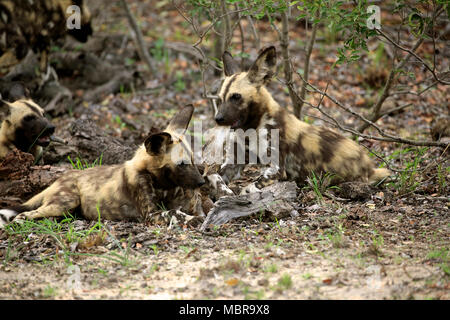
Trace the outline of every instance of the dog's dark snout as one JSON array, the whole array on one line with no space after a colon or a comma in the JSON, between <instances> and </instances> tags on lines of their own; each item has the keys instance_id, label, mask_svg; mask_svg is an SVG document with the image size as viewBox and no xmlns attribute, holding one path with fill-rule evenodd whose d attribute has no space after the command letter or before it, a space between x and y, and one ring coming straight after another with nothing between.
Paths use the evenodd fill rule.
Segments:
<instances>
[{"instance_id":1,"label":"dog's dark snout","mask_svg":"<svg viewBox=\"0 0 450 320\"><path fill-rule=\"evenodd\" d=\"M224 118L222 114L217 114L215 117L215 119L216 123L221 124L224 122Z\"/></svg>"},{"instance_id":2,"label":"dog's dark snout","mask_svg":"<svg viewBox=\"0 0 450 320\"><path fill-rule=\"evenodd\" d=\"M206 182L205 179L202 178L197 184L198 188L199 187L203 186Z\"/></svg>"},{"instance_id":3,"label":"dog's dark snout","mask_svg":"<svg viewBox=\"0 0 450 320\"><path fill-rule=\"evenodd\" d=\"M46 133L52 134L54 133L56 128L53 124L48 124L50 125L47 125L46 129Z\"/></svg>"}]
</instances>

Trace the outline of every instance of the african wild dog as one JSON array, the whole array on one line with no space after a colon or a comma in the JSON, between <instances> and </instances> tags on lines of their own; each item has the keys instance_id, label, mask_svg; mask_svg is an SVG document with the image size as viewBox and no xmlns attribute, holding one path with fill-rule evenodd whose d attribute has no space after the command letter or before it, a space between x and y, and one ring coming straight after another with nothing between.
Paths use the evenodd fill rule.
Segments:
<instances>
[{"instance_id":1,"label":"african wild dog","mask_svg":"<svg viewBox=\"0 0 450 320\"><path fill-rule=\"evenodd\" d=\"M265 86L270 82L276 71L276 48L272 46L262 50L257 58L247 72L239 72L238 63L234 61L230 53L224 52L223 61L225 77L219 92L219 105L215 117L216 123L220 126L229 126L233 129L269 129L279 129L279 175L284 179L294 180L302 184L310 173L330 172L336 175L338 179L348 181L357 180L365 182L375 182L387 177L390 173L387 169L376 168L363 148L353 141L327 128L310 125L300 120L276 102Z\"/></svg>"},{"instance_id":2,"label":"african wild dog","mask_svg":"<svg viewBox=\"0 0 450 320\"><path fill-rule=\"evenodd\" d=\"M44 116L44 110L30 99L22 99L11 103L0 100L0 119L3 119L0 130L0 162L12 149L16 148L24 152L32 153L37 162L42 154L42 147L46 147L50 143L51 137L55 130L55 126L50 123Z\"/></svg>"},{"instance_id":3,"label":"african wild dog","mask_svg":"<svg viewBox=\"0 0 450 320\"><path fill-rule=\"evenodd\" d=\"M79 207L83 216L89 220L97 219L99 212L102 218L110 220L144 220L151 217L151 213L158 211L158 206L167 200L163 197L169 191L177 187L195 189L206 183L193 162L193 156L189 146L183 138L183 133L187 128L193 113L193 106L189 105L180 110L174 117L164 131L151 132L136 152L132 159L122 164L117 165L93 167L82 171L76 170L69 171L57 180L49 187L17 208L0 210L0 225L2 218L6 222L21 212L16 218L22 219L26 218L31 219L62 215Z\"/></svg>"},{"instance_id":4,"label":"african wild dog","mask_svg":"<svg viewBox=\"0 0 450 320\"><path fill-rule=\"evenodd\" d=\"M49 55L51 51L52 44L56 41L63 38L68 34L72 36L77 40L85 43L93 32L91 22L92 19L90 11L85 0L36 0L32 1L4 0L0 0L0 73L8 73L12 68L26 57L30 49L39 54L40 66L40 70L44 72L48 69ZM76 18L79 18L79 25L76 24ZM69 25L75 22L74 27Z\"/></svg>"}]
</instances>

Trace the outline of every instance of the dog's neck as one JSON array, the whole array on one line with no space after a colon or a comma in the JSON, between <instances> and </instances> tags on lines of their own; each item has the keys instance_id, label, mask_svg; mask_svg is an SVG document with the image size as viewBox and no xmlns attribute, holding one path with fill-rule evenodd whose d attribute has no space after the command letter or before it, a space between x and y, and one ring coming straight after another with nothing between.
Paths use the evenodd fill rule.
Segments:
<instances>
[{"instance_id":1,"label":"dog's neck","mask_svg":"<svg viewBox=\"0 0 450 320\"><path fill-rule=\"evenodd\" d=\"M257 129L265 127L268 123L272 127L278 127L282 124L278 122L280 114L287 112L287 110L280 106L275 100L269 91L263 86L259 89L258 94L253 100L252 103L255 104L255 108L259 110L258 116L258 120L253 120L258 124L253 128Z\"/></svg>"}]
</instances>

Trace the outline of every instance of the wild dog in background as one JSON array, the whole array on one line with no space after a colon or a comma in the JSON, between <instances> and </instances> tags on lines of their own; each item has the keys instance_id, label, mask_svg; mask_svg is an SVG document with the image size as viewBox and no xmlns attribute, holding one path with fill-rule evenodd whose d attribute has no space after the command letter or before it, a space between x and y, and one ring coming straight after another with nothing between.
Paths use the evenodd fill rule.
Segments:
<instances>
[{"instance_id":1,"label":"wild dog in background","mask_svg":"<svg viewBox=\"0 0 450 320\"><path fill-rule=\"evenodd\" d=\"M86 0L35 0L31 1L5 0L0 0L0 74L6 73L23 59L31 49L40 55L40 67L41 71L46 72L48 65L48 56L53 41L63 38L67 33L79 41L86 42L88 38L93 32L91 24L91 15L86 4ZM80 27L72 29L67 28L67 20L72 13L66 9L75 4L80 10Z\"/></svg>"},{"instance_id":2,"label":"wild dog in background","mask_svg":"<svg viewBox=\"0 0 450 320\"><path fill-rule=\"evenodd\" d=\"M228 52L224 52L223 59L225 78L219 91L219 106L214 119L219 126L229 126L233 129L269 129L279 129L279 173L282 178L292 180L302 184L310 173L330 172L336 175L340 180L349 181L375 182L389 176L390 172L383 168L376 168L364 149L355 142L329 129L323 127L313 126L301 121L276 102L265 86L269 83L276 72L276 52L275 47L271 46L262 50L248 72L239 72L238 64Z\"/></svg>"},{"instance_id":3,"label":"wild dog in background","mask_svg":"<svg viewBox=\"0 0 450 320\"><path fill-rule=\"evenodd\" d=\"M158 211L158 206L164 205L170 195L169 191L177 187L195 189L206 183L193 162L193 156L189 146L182 137L189 123L193 113L193 105L185 107L176 114L164 131L151 133L137 151L132 159L122 164L117 165L93 167L83 171L75 170L70 171L55 181L52 185L17 208L6 209L0 210L0 225L10 222L14 217L32 219L56 216L61 216L65 213L72 212L79 207L84 217L89 220L97 220L99 211L102 218L110 220L143 220L151 217L152 213Z\"/></svg>"},{"instance_id":4,"label":"wild dog in background","mask_svg":"<svg viewBox=\"0 0 450 320\"><path fill-rule=\"evenodd\" d=\"M43 148L41 147L46 147L50 143L51 137L55 130L55 126L50 123L44 116L44 110L38 105L31 100L27 99L21 99L11 103L0 100L0 121L2 119L0 131L0 162L12 150L16 148L24 152L31 153L35 157L35 161L38 161L42 154Z\"/></svg>"}]
</instances>

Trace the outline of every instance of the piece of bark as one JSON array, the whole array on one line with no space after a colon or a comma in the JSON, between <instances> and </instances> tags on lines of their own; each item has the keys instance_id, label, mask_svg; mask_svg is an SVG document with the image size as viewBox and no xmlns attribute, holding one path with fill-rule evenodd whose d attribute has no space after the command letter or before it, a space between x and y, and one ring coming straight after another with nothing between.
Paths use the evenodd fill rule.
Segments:
<instances>
[{"instance_id":1,"label":"piece of bark","mask_svg":"<svg viewBox=\"0 0 450 320\"><path fill-rule=\"evenodd\" d=\"M119 67L111 65L110 63L89 52L83 52L77 51L75 52L58 52L52 54L52 60L56 62L53 64L56 71L59 75L67 77L76 77L84 79L84 81L79 83L78 89L87 89L107 83L119 73L124 70Z\"/></svg>"},{"instance_id":2,"label":"piece of bark","mask_svg":"<svg viewBox=\"0 0 450 320\"><path fill-rule=\"evenodd\" d=\"M72 138L69 144L74 147L78 151L77 155L84 161L85 159L90 165L94 161L102 156L102 164L117 164L122 163L132 158L137 147L133 147L127 146L122 140L106 135L92 120L78 119L70 126L70 131Z\"/></svg>"},{"instance_id":3,"label":"piece of bark","mask_svg":"<svg viewBox=\"0 0 450 320\"><path fill-rule=\"evenodd\" d=\"M84 99L87 101L98 102L104 97L112 93L120 92L121 88L129 89L129 84L133 82L134 75L127 71L123 71L118 73L109 81L99 86L94 89L87 91L84 95Z\"/></svg>"},{"instance_id":4,"label":"piece of bark","mask_svg":"<svg viewBox=\"0 0 450 320\"><path fill-rule=\"evenodd\" d=\"M209 212L205 221L201 226L200 231L205 231L210 225L221 225L233 219L244 217L263 212L270 213L278 219L285 217L295 210L293 203L296 199L297 195L297 185L293 182L278 182L264 188L259 192L252 193L245 195L221 197L214 205L211 211Z\"/></svg>"},{"instance_id":5,"label":"piece of bark","mask_svg":"<svg viewBox=\"0 0 450 320\"><path fill-rule=\"evenodd\" d=\"M8 206L22 202L46 188L65 172L68 169L63 167L41 166L33 166L34 158L31 154L25 153L15 149L6 156L4 160L0 164L0 206ZM21 200L16 202L15 200Z\"/></svg>"}]
</instances>

